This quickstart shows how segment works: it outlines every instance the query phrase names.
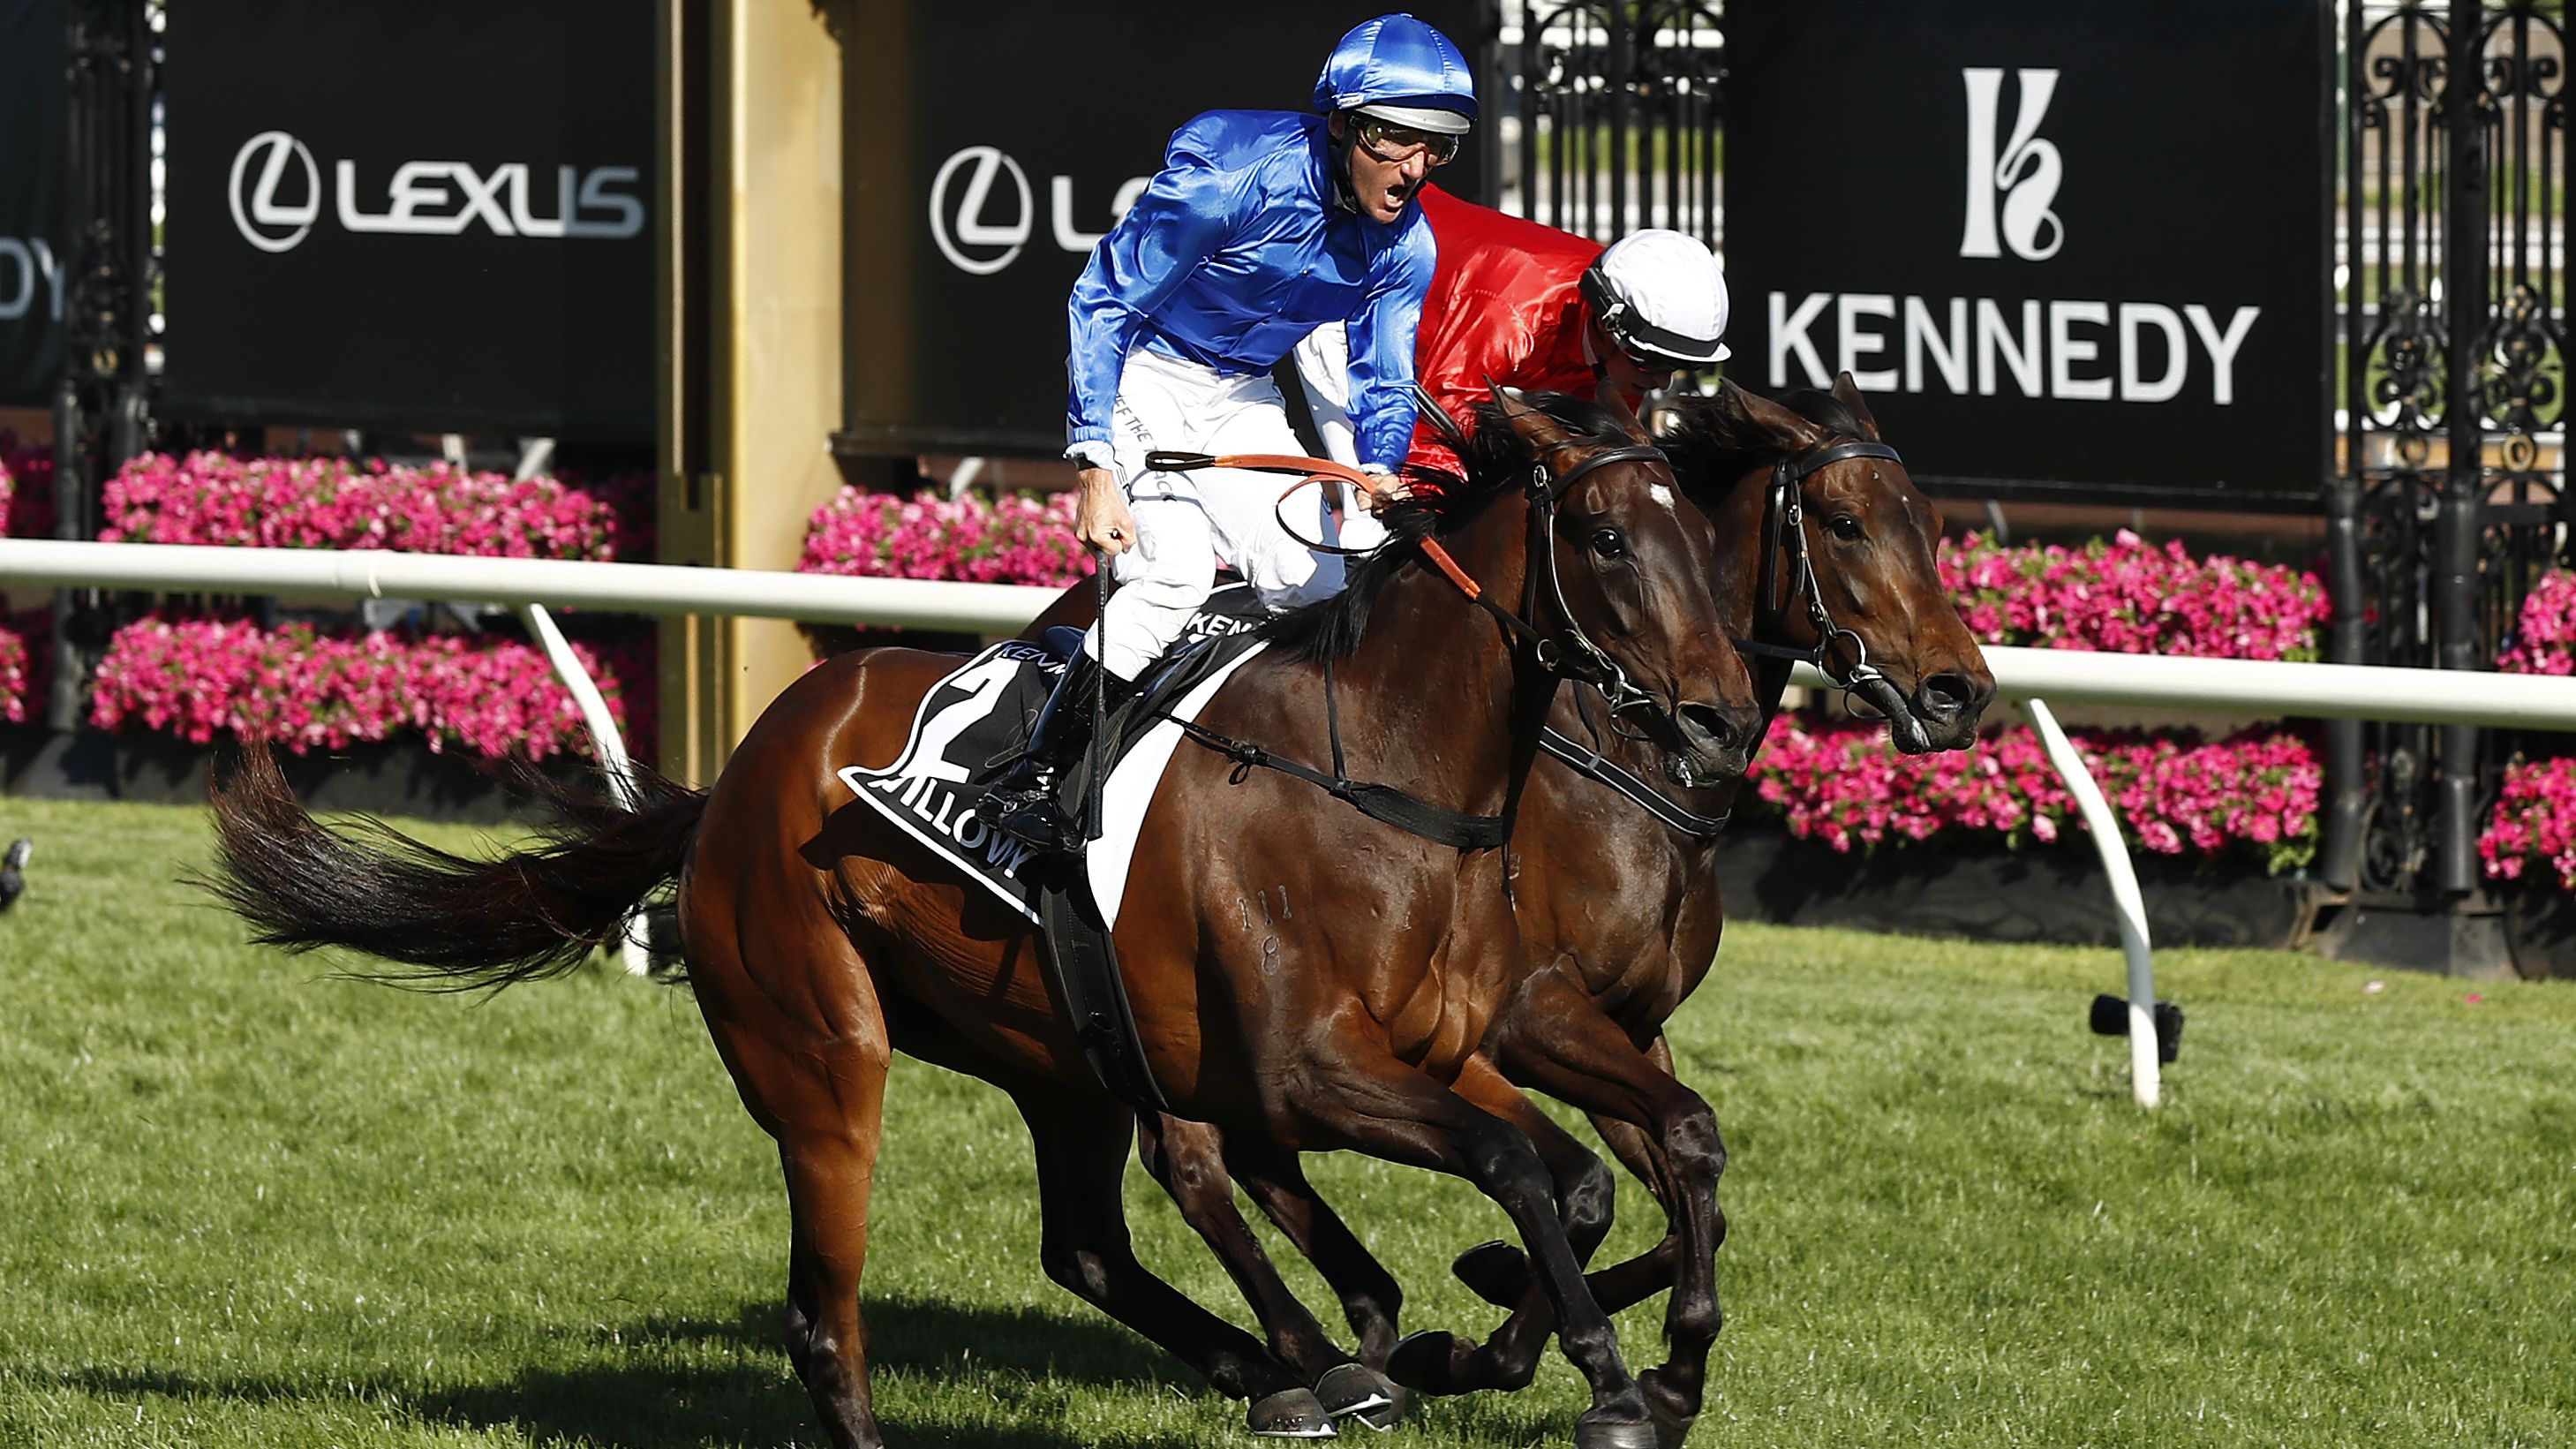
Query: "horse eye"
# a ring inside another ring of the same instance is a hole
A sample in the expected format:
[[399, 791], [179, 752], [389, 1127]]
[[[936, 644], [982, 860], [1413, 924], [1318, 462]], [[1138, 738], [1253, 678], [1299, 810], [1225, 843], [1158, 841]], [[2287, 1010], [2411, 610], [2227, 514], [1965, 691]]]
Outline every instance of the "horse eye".
[[1828, 528], [1836, 538], [1848, 541], [1860, 539], [1863, 531], [1861, 523], [1855, 516], [1847, 514], [1837, 514], [1828, 519]]
[[1589, 538], [1590, 546], [1597, 555], [1605, 559], [1614, 559], [1624, 556], [1627, 550], [1624, 534], [1617, 528], [1604, 527], [1595, 531]]

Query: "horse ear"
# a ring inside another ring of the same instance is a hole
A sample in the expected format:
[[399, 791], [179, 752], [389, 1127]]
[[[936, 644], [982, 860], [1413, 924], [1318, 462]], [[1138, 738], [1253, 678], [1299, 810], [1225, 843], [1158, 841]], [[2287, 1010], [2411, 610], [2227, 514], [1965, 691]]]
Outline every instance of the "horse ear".
[[1518, 436], [1534, 447], [1542, 447], [1571, 436], [1571, 430], [1562, 423], [1532, 405], [1522, 390], [1503, 385], [1488, 378], [1488, 385], [1498, 405]]
[[1851, 373], [1846, 370], [1839, 373], [1831, 390], [1831, 395], [1849, 409], [1861, 425], [1864, 434], [1870, 441], [1883, 441], [1881, 433]]
[[1823, 428], [1791, 410], [1729, 382], [1723, 385], [1719, 398], [1720, 406], [1755, 429], [1785, 452], [1802, 453], [1819, 446], [1827, 435]]
[[1599, 401], [1620, 428], [1634, 443], [1645, 444], [1651, 441], [1648, 431], [1638, 416], [1616, 389], [1603, 388]]

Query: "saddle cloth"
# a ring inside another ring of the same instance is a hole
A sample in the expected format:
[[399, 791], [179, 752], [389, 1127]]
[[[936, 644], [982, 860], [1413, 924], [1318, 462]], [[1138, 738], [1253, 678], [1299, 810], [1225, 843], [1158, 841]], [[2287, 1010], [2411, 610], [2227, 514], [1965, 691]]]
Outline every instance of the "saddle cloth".
[[[836, 772], [855, 797], [1033, 923], [1039, 923], [1038, 883], [1027, 877], [1043, 864], [1026, 845], [989, 829], [974, 813], [987, 763], [1021, 748], [1066, 662], [1040, 646], [1014, 640], [991, 645], [934, 686], [921, 700], [903, 748], [882, 770], [850, 765]], [[1084, 865], [1104, 924], [1113, 926], [1147, 807], [1183, 733], [1171, 717], [1192, 720], [1229, 677], [1264, 647], [1249, 635], [1260, 614], [1247, 585], [1215, 593], [1166, 661], [1144, 679], [1135, 699], [1109, 722], [1107, 738], [1115, 759], [1102, 793], [1102, 834], [1084, 854]]]

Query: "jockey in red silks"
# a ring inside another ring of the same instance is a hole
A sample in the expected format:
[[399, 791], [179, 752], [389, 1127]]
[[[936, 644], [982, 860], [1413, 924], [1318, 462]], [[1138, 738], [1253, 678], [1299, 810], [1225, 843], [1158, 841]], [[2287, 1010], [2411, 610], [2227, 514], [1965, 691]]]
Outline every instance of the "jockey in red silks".
[[[1636, 409], [1646, 393], [1672, 388], [1679, 373], [1702, 370], [1730, 355], [1721, 341], [1730, 308], [1722, 269], [1704, 244], [1669, 229], [1639, 231], [1610, 247], [1424, 187], [1419, 202], [1437, 244], [1437, 265], [1417, 330], [1416, 379], [1426, 396], [1471, 428], [1474, 407], [1489, 397], [1489, 383], [1573, 393]], [[1348, 462], [1351, 432], [1342, 404], [1347, 348], [1329, 329], [1319, 329], [1297, 351], [1298, 370], [1329, 453]], [[1459, 462], [1427, 419], [1415, 431], [1408, 462], [1455, 470]], [[1342, 529], [1345, 545], [1366, 546], [1375, 520], [1355, 515]]]

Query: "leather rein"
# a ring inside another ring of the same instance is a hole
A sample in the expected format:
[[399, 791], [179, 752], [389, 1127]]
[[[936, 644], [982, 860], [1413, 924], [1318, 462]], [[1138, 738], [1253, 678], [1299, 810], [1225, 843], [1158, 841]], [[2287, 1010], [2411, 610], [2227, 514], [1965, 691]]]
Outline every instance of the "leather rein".
[[[1612, 655], [1586, 635], [1566, 598], [1554, 549], [1548, 545], [1557, 508], [1580, 480], [1598, 468], [1625, 462], [1670, 465], [1662, 450], [1647, 444], [1625, 444], [1591, 454], [1560, 475], [1551, 475], [1543, 459], [1534, 463], [1524, 493], [1531, 500], [1530, 567], [1525, 572], [1521, 614], [1502, 608], [1435, 538], [1423, 537], [1413, 545], [1471, 602], [1484, 610], [1509, 632], [1529, 644], [1542, 668], [1560, 677], [1594, 685], [1609, 700], [1613, 717], [1633, 711], [1665, 713], [1654, 697], [1634, 685]], [[1335, 461], [1291, 455], [1251, 454], [1219, 455], [1156, 451], [1145, 458], [1149, 470], [1179, 472], [1219, 467], [1298, 476], [1282, 498], [1307, 486], [1333, 481], [1349, 484], [1374, 498], [1385, 491], [1387, 479]], [[1542, 601], [1540, 578], [1543, 565], [1547, 597], [1563, 627], [1551, 636], [1527, 621]], [[1549, 451], [1582, 443], [1583, 439], [1567, 439], [1552, 445]]]
[[[1544, 560], [1548, 596], [1564, 626], [1553, 636], [1493, 603], [1481, 586], [1434, 537], [1417, 539], [1414, 545], [1461, 593], [1529, 645], [1544, 670], [1601, 690], [1613, 711], [1644, 709], [1663, 715], [1663, 707], [1632, 684], [1615, 660], [1583, 631], [1566, 600], [1552, 542], [1554, 513], [1574, 483], [1596, 468], [1620, 462], [1669, 463], [1662, 451], [1649, 445], [1622, 445], [1591, 455], [1560, 476], [1550, 475], [1543, 461], [1535, 463], [1526, 491], [1533, 504], [1528, 544], [1535, 557], [1526, 570], [1521, 612], [1535, 615], [1540, 601], [1539, 560]], [[1275, 770], [1313, 784], [1374, 818], [1435, 842], [1463, 849], [1497, 848], [1508, 839], [1512, 813], [1482, 817], [1433, 805], [1391, 787], [1353, 780], [1347, 772], [1330, 661], [1323, 668], [1332, 769], [1330, 774], [1167, 714], [1191, 739], [1237, 762], [1236, 779], [1252, 767]], [[1281, 497], [1326, 480], [1347, 483], [1374, 497], [1384, 490], [1385, 479], [1333, 461], [1290, 455], [1153, 452], [1146, 466], [1160, 472], [1219, 467], [1297, 475], [1298, 479]], [[1700, 817], [1656, 809], [1649, 790], [1637, 800], [1669, 823], [1698, 822]], [[1593, 752], [1594, 763], [1620, 779], [1635, 779]]]

